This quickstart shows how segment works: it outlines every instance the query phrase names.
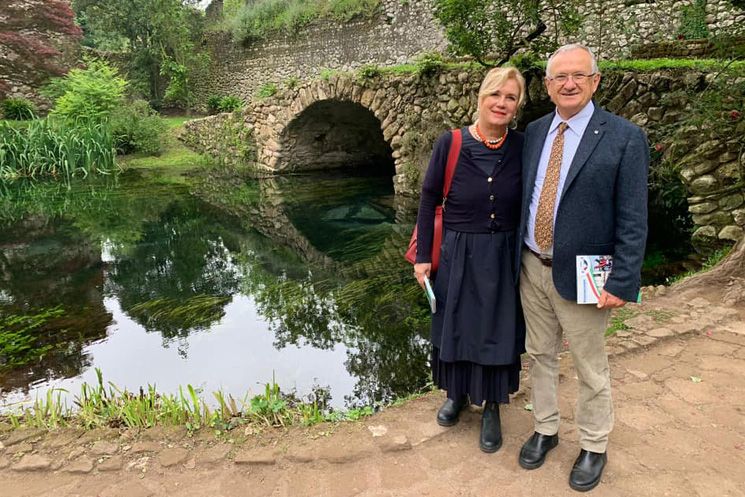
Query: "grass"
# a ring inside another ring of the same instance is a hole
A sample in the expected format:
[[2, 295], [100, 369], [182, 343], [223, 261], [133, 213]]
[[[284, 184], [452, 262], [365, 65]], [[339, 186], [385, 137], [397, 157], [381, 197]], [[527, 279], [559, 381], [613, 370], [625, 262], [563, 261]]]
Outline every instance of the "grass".
[[619, 70], [648, 72], [663, 69], [684, 69], [706, 71], [716, 71], [724, 69], [726, 65], [730, 70], [741, 69], [745, 69], [745, 61], [736, 61], [728, 64], [722, 60], [712, 59], [685, 59], [657, 58], [655, 59], [623, 60], [603, 61], [599, 64], [601, 71], [608, 70]]
[[668, 285], [672, 285], [691, 276], [705, 272], [710, 270], [725, 258], [733, 248], [732, 246], [728, 246], [719, 249], [712, 253], [703, 263], [700, 269], [693, 271], [687, 271], [687, 272], [675, 275], [667, 279], [666, 284]]
[[13, 428], [32, 428], [55, 429], [63, 427], [78, 427], [89, 429], [105, 427], [148, 428], [156, 426], [182, 426], [191, 432], [207, 427], [222, 432], [246, 425], [261, 427], [283, 427], [299, 424], [307, 426], [323, 422], [355, 421], [374, 413], [374, 407], [355, 408], [344, 411], [333, 411], [316, 398], [307, 402], [300, 401], [295, 395], [282, 393], [274, 378], [266, 384], [263, 393], [239, 400], [220, 391], [212, 394], [216, 402], [211, 408], [202, 396], [202, 392], [190, 385], [179, 388], [178, 394], [161, 394], [151, 385], [136, 392], [121, 389], [110, 382], [104, 382], [101, 370], [96, 368], [97, 381], [95, 385], [83, 384], [79, 394], [74, 397], [73, 405], [69, 406], [63, 399], [66, 389], [50, 389], [29, 407], [21, 411], [0, 416], [0, 421], [8, 422]]
[[625, 307], [614, 310], [610, 319], [609, 325], [605, 332], [605, 336], [608, 337], [614, 335], [620, 331], [628, 330], [629, 328], [625, 323], [625, 321], [635, 316], [637, 312], [631, 308]]
[[149, 156], [142, 154], [132, 154], [118, 157], [117, 161], [123, 169], [153, 170], [162, 173], [170, 173], [170, 179], [179, 182], [183, 179], [182, 175], [190, 170], [212, 164], [212, 159], [204, 155], [192, 151], [182, 144], [177, 137], [184, 123], [194, 118], [193, 117], [181, 116], [162, 117], [166, 124], [167, 128], [163, 150], [159, 156]]

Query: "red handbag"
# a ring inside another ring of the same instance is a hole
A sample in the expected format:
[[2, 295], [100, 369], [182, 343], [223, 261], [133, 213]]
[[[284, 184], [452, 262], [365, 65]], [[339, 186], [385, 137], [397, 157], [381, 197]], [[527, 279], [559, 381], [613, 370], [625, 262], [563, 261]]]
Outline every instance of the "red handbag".
[[[444, 207], [454, 174], [461, 147], [462, 137], [460, 128], [452, 130], [452, 140], [448, 154], [443, 187], [443, 200], [441, 205], [436, 206], [434, 220], [434, 234], [432, 248], [431, 267], [431, 271], [435, 272], [439, 266], [440, 250], [442, 239], [442, 220]], [[417, 226], [415, 226], [404, 258], [411, 263], [415, 265], [417, 246]]]

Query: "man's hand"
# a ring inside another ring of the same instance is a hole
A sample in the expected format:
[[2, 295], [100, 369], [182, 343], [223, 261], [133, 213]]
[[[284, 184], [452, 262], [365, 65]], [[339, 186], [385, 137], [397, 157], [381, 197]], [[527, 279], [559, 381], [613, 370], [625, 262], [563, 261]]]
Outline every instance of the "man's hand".
[[597, 307], [600, 309], [605, 309], [618, 308], [623, 307], [627, 302], [615, 296], [609, 292], [603, 289], [598, 300]]
[[426, 275], [429, 279], [431, 268], [431, 263], [419, 263], [414, 265], [414, 275], [418, 282], [420, 286], [424, 289], [424, 278]]

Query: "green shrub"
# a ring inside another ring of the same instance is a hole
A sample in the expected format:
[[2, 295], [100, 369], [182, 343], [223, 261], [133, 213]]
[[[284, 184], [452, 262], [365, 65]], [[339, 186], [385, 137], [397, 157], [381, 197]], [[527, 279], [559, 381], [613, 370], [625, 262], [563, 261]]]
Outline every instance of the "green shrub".
[[21, 178], [64, 177], [68, 180], [74, 177], [84, 177], [93, 173], [112, 173], [116, 168], [112, 134], [108, 125], [94, 122], [78, 123], [74, 126], [65, 121], [58, 121], [48, 118], [30, 121], [27, 126], [17, 127], [0, 121], [0, 180], [13, 180]]
[[706, 38], [709, 36], [709, 32], [706, 21], [707, 14], [706, 11], [706, 0], [694, 0], [693, 4], [681, 7], [681, 23], [678, 29], [678, 36], [685, 39], [695, 39]]
[[86, 68], [73, 68], [65, 77], [55, 80], [48, 90], [47, 94], [58, 94], [51, 115], [61, 117], [69, 121], [102, 121], [108, 118], [111, 112], [122, 105], [126, 81], [120, 77], [117, 70], [101, 60], [89, 60]]
[[372, 65], [367, 65], [360, 67], [358, 73], [360, 78], [364, 80], [368, 80], [373, 79], [381, 75], [381, 71], [379, 67]]
[[[243, 107], [243, 101], [239, 97], [228, 95], [221, 98], [218, 104], [218, 110], [221, 112], [233, 112], [239, 110]], [[276, 91], [276, 85], [275, 87], [275, 93]]]
[[214, 114], [219, 112], [219, 108], [222, 97], [219, 95], [210, 95], [207, 100], [207, 107], [210, 114]]
[[426, 77], [430, 77], [440, 72], [443, 68], [445, 63], [441, 54], [437, 53], [425, 53], [415, 57], [415, 66], [418, 74]]
[[138, 152], [148, 155], [156, 155], [162, 151], [162, 138], [166, 128], [166, 124], [150, 107], [148, 103], [142, 100], [138, 100], [114, 112], [111, 116], [109, 122], [113, 138], [114, 146], [118, 154], [127, 154]]
[[37, 110], [33, 102], [24, 98], [9, 98], [2, 101], [0, 104], [3, 116], [7, 119], [14, 120], [29, 120], [35, 118]]
[[289, 76], [285, 82], [285, 86], [289, 89], [293, 89], [297, 87], [299, 83], [299, 78], [296, 76]]
[[328, 68], [325, 68], [321, 69], [319, 74], [321, 79], [325, 81], [328, 81], [331, 77], [332, 75], [336, 74], [337, 71], [333, 69]]
[[257, 98], [267, 98], [275, 94], [278, 90], [276, 84], [272, 83], [266, 83], [259, 88], [256, 94]]

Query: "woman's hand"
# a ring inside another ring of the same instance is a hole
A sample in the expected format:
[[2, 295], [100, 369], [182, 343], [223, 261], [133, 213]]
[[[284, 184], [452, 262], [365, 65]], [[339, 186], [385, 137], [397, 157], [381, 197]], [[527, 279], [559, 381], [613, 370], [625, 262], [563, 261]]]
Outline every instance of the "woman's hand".
[[420, 286], [424, 289], [424, 277], [429, 278], [431, 269], [431, 263], [418, 263], [414, 265], [414, 274]]

